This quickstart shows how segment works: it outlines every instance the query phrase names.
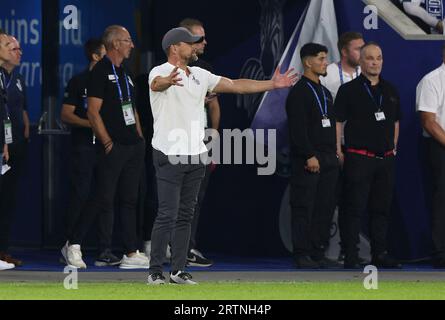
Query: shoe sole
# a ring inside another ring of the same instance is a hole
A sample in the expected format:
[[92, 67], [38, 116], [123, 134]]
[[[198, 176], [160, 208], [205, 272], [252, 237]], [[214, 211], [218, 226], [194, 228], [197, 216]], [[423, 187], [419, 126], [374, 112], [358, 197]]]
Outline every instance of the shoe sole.
[[213, 265], [213, 263], [207, 264], [201, 264], [194, 262], [187, 262], [187, 266], [200, 267], [209, 267]]
[[175, 280], [170, 279], [169, 282], [170, 284], [175, 285], [195, 285], [199, 284], [197, 282], [191, 283], [180, 283], [173, 281]]
[[16, 267], [14, 266], [10, 267], [0, 268], [0, 271], [4, 271], [13, 269]]
[[128, 265], [122, 264], [118, 267], [121, 269], [149, 269], [149, 266], [142, 266]]
[[100, 262], [96, 261], [94, 264], [95, 266], [100, 267], [113, 266], [117, 266], [121, 264], [120, 260], [119, 262], [110, 263], [104, 262]]
[[165, 281], [161, 282], [147, 282], [147, 285], [165, 285]]

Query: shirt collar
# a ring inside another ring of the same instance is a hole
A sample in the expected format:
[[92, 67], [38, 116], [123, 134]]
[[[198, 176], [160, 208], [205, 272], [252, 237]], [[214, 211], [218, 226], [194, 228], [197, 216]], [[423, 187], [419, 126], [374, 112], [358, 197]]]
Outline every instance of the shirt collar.
[[[372, 86], [371, 82], [367, 77], [362, 74], [359, 77], [360, 79], [370, 87]], [[381, 87], [384, 80], [383, 79], [380, 75], [379, 77], [379, 82], [377, 86], [380, 87]]]
[[303, 74], [301, 78], [308, 82], [309, 82], [314, 85], [318, 86], [321, 85], [321, 82], [318, 83], [313, 81], [305, 76]]

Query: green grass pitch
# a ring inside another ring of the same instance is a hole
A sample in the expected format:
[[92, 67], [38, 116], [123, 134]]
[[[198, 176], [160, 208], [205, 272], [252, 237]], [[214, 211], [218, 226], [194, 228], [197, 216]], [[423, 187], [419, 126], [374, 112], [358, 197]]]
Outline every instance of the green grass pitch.
[[361, 282], [348, 281], [340, 282], [283, 282], [253, 283], [243, 282], [239, 283], [227, 282], [203, 282], [195, 286], [164, 285], [160, 286], [149, 286], [143, 283], [97, 283], [87, 282], [78, 284], [78, 289], [66, 290], [62, 283], [49, 282], [45, 283], [20, 282], [16, 283], [0, 283], [0, 300], [100, 300], [104, 299], [119, 300], [265, 300], [335, 300], [339, 299], [356, 300], [379, 300], [394, 299], [399, 300], [410, 299], [421, 300], [426, 299], [445, 300], [445, 282], [435, 282], [381, 281], [377, 290], [366, 290]]

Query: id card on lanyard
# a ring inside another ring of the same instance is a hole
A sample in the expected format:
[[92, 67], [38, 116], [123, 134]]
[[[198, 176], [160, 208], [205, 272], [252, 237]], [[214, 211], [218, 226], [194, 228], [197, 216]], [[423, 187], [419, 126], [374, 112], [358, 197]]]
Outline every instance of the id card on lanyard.
[[331, 127], [331, 123], [329, 118], [328, 116], [327, 103], [327, 99], [326, 94], [323, 88], [323, 86], [321, 89], [323, 94], [324, 104], [324, 111], [320, 100], [320, 99], [315, 89], [310, 82], [306, 82], [313, 92], [318, 104], [320, 111], [322, 115], [322, 127], [325, 128], [329, 128]]
[[379, 122], [386, 120], [386, 117], [384, 111], [382, 110], [383, 102], [383, 94], [380, 95], [378, 104], [374, 97], [367, 83], [364, 83], [364, 85], [369, 95], [378, 108], [378, 110], [374, 113], [376, 121]]
[[[7, 144], [11, 144], [13, 143], [12, 124], [10, 117], [9, 109], [7, 105], [7, 101], [5, 101], [5, 105], [4, 105], [6, 113], [7, 119], [3, 121], [4, 127], [5, 143]], [[5, 74], [2, 73], [3, 81], [4, 86], [5, 84], [5, 92], [9, 87], [11, 83], [13, 76], [12, 74], [8, 82], [6, 82], [6, 78]]]
[[116, 81], [117, 86], [120, 100], [121, 101], [121, 105], [122, 111], [126, 126], [134, 125], [136, 122], [131, 99], [131, 94], [127, 76], [126, 75], [124, 71], [125, 84], [126, 83], [128, 101], [124, 102], [122, 91], [119, 81], [119, 79], [114, 65], [110, 60], [114, 74]]

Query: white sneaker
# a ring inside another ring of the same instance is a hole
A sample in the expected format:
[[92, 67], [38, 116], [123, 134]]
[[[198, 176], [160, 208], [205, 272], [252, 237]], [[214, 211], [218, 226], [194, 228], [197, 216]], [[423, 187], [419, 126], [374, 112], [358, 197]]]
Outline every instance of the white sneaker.
[[0, 270], [7, 270], [15, 268], [15, 265], [2, 260], [0, 260]]
[[[151, 250], [151, 241], [145, 241], [144, 244], [144, 249], [145, 255], [149, 258], [150, 258]], [[171, 258], [171, 248], [169, 244], [167, 247], [165, 260], [164, 263], [169, 263]]]
[[170, 273], [170, 283], [173, 284], [180, 284], [193, 285], [197, 285], [197, 282], [191, 280], [192, 278], [192, 276], [190, 274], [183, 271], [177, 271], [176, 274]]
[[129, 257], [125, 255], [123, 257], [120, 265], [119, 268], [124, 269], [148, 269], [149, 267], [149, 260], [146, 255], [141, 253], [137, 250], [135, 254], [133, 256]]
[[86, 268], [86, 264], [85, 263], [82, 259], [82, 254], [80, 245], [68, 245], [68, 241], [64, 247], [63, 247], [61, 251], [66, 261], [68, 266], [71, 266], [77, 268]]

